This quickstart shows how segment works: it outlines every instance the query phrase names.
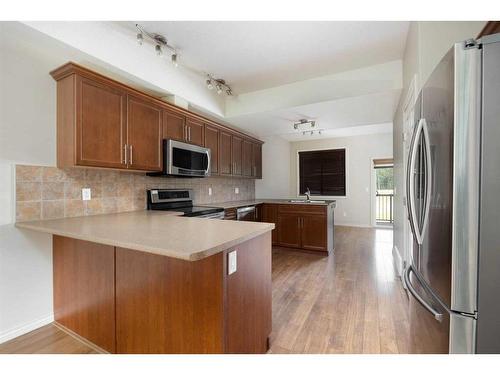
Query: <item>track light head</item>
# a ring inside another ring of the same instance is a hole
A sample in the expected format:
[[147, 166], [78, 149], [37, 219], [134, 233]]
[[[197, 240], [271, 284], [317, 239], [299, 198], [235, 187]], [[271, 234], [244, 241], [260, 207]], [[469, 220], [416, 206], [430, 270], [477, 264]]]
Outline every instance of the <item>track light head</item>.
[[207, 87], [209, 90], [212, 90], [214, 87], [211, 79], [207, 79], [206, 81]]
[[158, 44], [156, 44], [155, 49], [156, 53], [158, 56], [162, 56], [163, 55], [163, 51], [161, 46]]
[[136, 39], [138, 44], [141, 45], [143, 44], [143, 38], [144, 40], [142, 32], [141, 32], [137, 34]]
[[171, 60], [172, 64], [176, 67], [178, 67], [178, 63], [177, 54], [175, 53], [171, 55]]
[[226, 89], [226, 93], [228, 96], [232, 96], [232, 90], [230, 89]]
[[219, 96], [222, 92], [222, 88], [221, 84], [217, 84], [216, 86], [217, 94], [219, 94]]

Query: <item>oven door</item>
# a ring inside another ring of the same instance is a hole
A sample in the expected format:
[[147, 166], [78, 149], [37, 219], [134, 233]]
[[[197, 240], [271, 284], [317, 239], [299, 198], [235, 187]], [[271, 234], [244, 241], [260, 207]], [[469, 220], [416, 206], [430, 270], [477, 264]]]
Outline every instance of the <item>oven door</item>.
[[210, 175], [210, 150], [206, 148], [172, 140], [164, 140], [163, 148], [164, 154], [164, 173], [170, 175], [193, 177], [205, 177]]

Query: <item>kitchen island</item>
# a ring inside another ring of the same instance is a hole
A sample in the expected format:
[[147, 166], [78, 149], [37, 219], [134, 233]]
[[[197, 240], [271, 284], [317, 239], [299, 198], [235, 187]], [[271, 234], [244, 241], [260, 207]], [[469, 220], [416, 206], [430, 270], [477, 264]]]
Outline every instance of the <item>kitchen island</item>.
[[103, 351], [113, 353], [265, 353], [268, 348], [268, 338], [271, 330], [271, 231], [275, 225], [267, 223], [241, 222], [180, 217], [174, 212], [138, 211], [123, 213], [17, 223], [16, 227], [53, 234], [54, 318], [57, 324]]

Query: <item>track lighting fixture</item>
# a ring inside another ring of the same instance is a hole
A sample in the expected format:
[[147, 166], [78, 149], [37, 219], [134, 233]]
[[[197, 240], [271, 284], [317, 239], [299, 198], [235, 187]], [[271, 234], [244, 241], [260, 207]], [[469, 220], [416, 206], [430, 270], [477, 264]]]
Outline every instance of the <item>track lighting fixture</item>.
[[320, 135], [322, 134], [322, 129], [316, 129], [316, 122], [313, 120], [302, 119], [297, 122], [293, 123], [293, 129], [297, 131], [302, 132], [302, 136], [308, 134], [312, 136], [317, 130], [317, 134]]
[[[178, 67], [179, 65], [179, 56], [177, 50], [173, 46], [169, 45], [167, 39], [163, 35], [156, 33], [151, 33], [147, 31], [140, 25], [136, 24], [137, 33], [136, 38], [138, 44], [143, 45], [145, 38], [149, 39], [154, 46], [155, 52], [158, 56], [162, 56], [166, 53], [170, 53], [170, 60], [173, 66]], [[214, 78], [212, 75], [204, 73], [207, 76], [206, 83], [208, 90], [216, 89], [217, 94], [221, 95], [224, 91], [229, 96], [234, 95], [231, 88], [222, 78]]]
[[175, 53], [171, 55], [171, 60], [172, 64], [176, 67], [178, 67], [177, 54]]
[[230, 86], [226, 84], [225, 80], [218, 78], [214, 78], [209, 74], [207, 74], [207, 78], [206, 82], [208, 90], [216, 89], [217, 94], [221, 95], [224, 91], [228, 96], [232, 96], [233, 94], [232, 90]]

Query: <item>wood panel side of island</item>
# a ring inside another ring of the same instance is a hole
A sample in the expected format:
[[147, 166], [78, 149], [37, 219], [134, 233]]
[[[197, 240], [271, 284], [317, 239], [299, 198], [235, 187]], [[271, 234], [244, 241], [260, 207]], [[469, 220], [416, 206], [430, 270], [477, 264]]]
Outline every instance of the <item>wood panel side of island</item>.
[[101, 348], [111, 353], [115, 353], [115, 280], [115, 247], [53, 235], [53, 291], [54, 321]]
[[192, 262], [116, 247], [116, 297], [117, 353], [167, 353], [171, 354], [184, 353], [223, 353], [223, 252], [198, 261]]

